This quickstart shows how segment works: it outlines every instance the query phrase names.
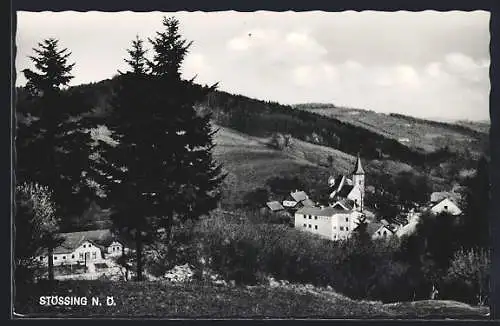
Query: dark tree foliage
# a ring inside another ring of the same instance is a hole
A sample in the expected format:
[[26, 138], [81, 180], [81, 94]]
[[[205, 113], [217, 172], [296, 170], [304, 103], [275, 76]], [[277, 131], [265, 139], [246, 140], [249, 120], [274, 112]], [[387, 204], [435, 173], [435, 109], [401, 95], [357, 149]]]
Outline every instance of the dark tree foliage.
[[163, 76], [167, 76], [179, 79], [181, 73], [180, 71], [181, 65], [192, 43], [182, 38], [181, 34], [179, 32], [179, 21], [174, 17], [164, 17], [162, 23], [166, 31], [158, 32], [155, 39], [149, 39], [153, 46], [154, 54], [151, 64], [151, 68], [154, 75]]
[[304, 190], [304, 183], [297, 177], [290, 177], [287, 176], [283, 177], [273, 177], [267, 180], [265, 184], [269, 187], [271, 194], [277, 197], [288, 198], [291, 192], [298, 190]]
[[[172, 239], [172, 228], [209, 213], [217, 204], [220, 195], [218, 187], [222, 180], [221, 167], [212, 159], [213, 137], [214, 133], [211, 129], [210, 116], [198, 116], [193, 106], [215, 88], [195, 86], [191, 80], [182, 80], [178, 71], [174, 71], [172, 67], [179, 67], [183, 57], [178, 57], [179, 51], [172, 48], [186, 43], [180, 41], [180, 35], [169, 35], [178, 28], [171, 28], [171, 24], [177, 26], [176, 20], [163, 19], [167, 31], [164, 38], [160, 37], [156, 40], [153, 75], [129, 72], [120, 76], [120, 82], [113, 101], [114, 111], [113, 116], [105, 121], [118, 145], [102, 144], [101, 161], [95, 166], [103, 173], [99, 183], [105, 187], [107, 199], [114, 207], [112, 218], [116, 226], [122, 233], [131, 236], [136, 243], [137, 261], [137, 278], [142, 280], [143, 245], [153, 241], [161, 235], [167, 244], [167, 252]], [[181, 60], [174, 64], [170, 60]], [[174, 53], [165, 53], [169, 49]]]
[[91, 125], [90, 121], [81, 116], [83, 108], [60, 89], [67, 85], [72, 78], [71, 71], [74, 65], [67, 62], [70, 54], [67, 49], [59, 49], [58, 40], [48, 39], [38, 44], [39, 48], [34, 50], [37, 55], [30, 57], [34, 64], [36, 70], [24, 69], [23, 73], [27, 79], [28, 103], [19, 114], [16, 143], [16, 175], [19, 182], [36, 182], [53, 190], [55, 202], [59, 213], [63, 216], [81, 213], [87, 204], [85, 198], [93, 197], [93, 191], [87, 184], [85, 175], [89, 170], [89, 156], [91, 152], [91, 140], [88, 129]]
[[145, 56], [147, 52], [143, 46], [143, 40], [137, 35], [135, 40], [132, 41], [132, 48], [127, 50], [130, 57], [129, 59], [123, 59], [128, 63], [131, 68], [131, 72], [135, 74], [146, 74], [150, 71], [148, 66], [149, 62]]
[[465, 205], [463, 216], [463, 224], [461, 228], [461, 236], [462, 242], [465, 248], [481, 248], [485, 249], [489, 248], [491, 243], [489, 223], [490, 205], [490, 192], [489, 165], [487, 159], [483, 157], [478, 162], [476, 174], [466, 182]]
[[371, 244], [371, 238], [368, 232], [368, 223], [365, 216], [361, 216], [358, 221], [357, 225], [353, 231], [352, 238], [355, 244], [361, 246], [367, 246]]

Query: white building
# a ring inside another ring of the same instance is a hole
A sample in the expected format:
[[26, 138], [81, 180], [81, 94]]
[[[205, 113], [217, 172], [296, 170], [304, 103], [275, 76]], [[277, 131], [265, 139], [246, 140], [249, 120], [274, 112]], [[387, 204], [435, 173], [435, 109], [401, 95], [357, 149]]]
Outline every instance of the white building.
[[[113, 235], [108, 228], [103, 230], [99, 230], [65, 233], [58, 234], [64, 240], [58, 247], [54, 248], [53, 255], [54, 266], [62, 265], [83, 264], [105, 262], [108, 258], [120, 256], [123, 252], [127, 252], [128, 248], [124, 248], [124, 244]], [[47, 250], [43, 250], [37, 255], [36, 259], [43, 263], [48, 264], [48, 259]]]
[[340, 199], [347, 199], [353, 201], [355, 210], [362, 212], [364, 208], [365, 186], [365, 174], [359, 155], [351, 177], [352, 178], [342, 175], [335, 177], [331, 176], [328, 181], [330, 189], [330, 193], [329, 197], [332, 202], [334, 202]]
[[351, 235], [352, 231], [357, 225], [358, 220], [361, 214], [359, 212], [352, 210], [347, 210], [343, 208], [328, 206], [330, 207], [304, 207], [298, 210], [295, 214], [295, 228], [315, 234], [317, 234], [331, 240], [339, 240], [346, 239]]
[[429, 209], [434, 214], [448, 213], [455, 216], [459, 215], [463, 212], [462, 211], [454, 201], [450, 198], [445, 198], [440, 201]]

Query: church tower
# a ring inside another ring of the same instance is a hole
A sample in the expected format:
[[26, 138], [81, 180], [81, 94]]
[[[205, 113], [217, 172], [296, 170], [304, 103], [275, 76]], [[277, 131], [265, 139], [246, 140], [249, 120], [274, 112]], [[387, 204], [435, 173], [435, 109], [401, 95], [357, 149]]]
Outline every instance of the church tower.
[[359, 195], [358, 200], [354, 200], [358, 202], [357, 209], [358, 210], [362, 212], [364, 208], [365, 186], [365, 173], [362, 166], [361, 160], [359, 154], [358, 155], [357, 160], [352, 177], [353, 182], [353, 186], [358, 189], [359, 193]]

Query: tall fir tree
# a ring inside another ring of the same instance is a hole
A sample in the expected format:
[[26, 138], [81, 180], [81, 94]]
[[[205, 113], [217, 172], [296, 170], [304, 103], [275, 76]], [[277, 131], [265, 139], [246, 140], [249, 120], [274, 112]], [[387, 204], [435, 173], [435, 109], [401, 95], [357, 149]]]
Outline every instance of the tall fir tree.
[[150, 63], [153, 74], [160, 76], [169, 76], [175, 79], [180, 79], [181, 72], [180, 71], [181, 65], [184, 59], [187, 54], [192, 43], [182, 38], [181, 34], [179, 32], [179, 21], [174, 17], [164, 17], [162, 23], [166, 31], [157, 32], [157, 36], [153, 39], [149, 38], [154, 50], [154, 56], [152, 62]]
[[[71, 71], [74, 65], [67, 62], [71, 53], [66, 49], [60, 49], [57, 39], [47, 39], [38, 44], [39, 48], [34, 49], [36, 55], [30, 57], [34, 64], [35, 70], [24, 69], [23, 72], [27, 80], [26, 88], [29, 92], [31, 102], [27, 111], [22, 113], [26, 119], [19, 119], [16, 141], [16, 177], [18, 184], [23, 182], [37, 183], [52, 190], [57, 213], [65, 217], [82, 212], [86, 203], [85, 199], [93, 196], [93, 191], [88, 185], [85, 178], [85, 173], [89, 171], [89, 160], [91, 139], [88, 130], [88, 121], [82, 118], [81, 113], [72, 109], [71, 100], [63, 94], [62, 88], [68, 85], [72, 78]], [[51, 248], [49, 248], [49, 265], [52, 261]]]
[[[215, 208], [220, 195], [218, 187], [222, 180], [221, 167], [212, 159], [213, 137], [210, 122], [210, 116], [198, 116], [193, 106], [204, 99], [215, 87], [201, 87], [194, 84], [192, 80], [181, 80], [179, 69], [184, 55], [178, 57], [180, 52], [187, 53], [187, 48], [181, 51], [176, 46], [184, 47], [186, 43], [179, 34], [171, 35], [167, 33], [177, 32], [177, 28], [167, 26], [166, 33], [159, 33], [154, 47], [155, 53], [152, 65], [154, 74], [136, 73], [135, 62], [143, 61], [131, 58], [139, 52], [134, 44], [128, 55], [132, 56], [128, 62], [131, 70], [120, 76], [120, 86], [116, 93], [114, 103], [114, 116], [107, 125], [118, 142], [117, 146], [103, 145], [101, 164], [99, 168], [102, 172], [101, 182], [108, 195], [107, 199], [116, 209], [112, 217], [118, 230], [134, 239], [136, 247], [137, 271], [137, 279], [142, 281], [143, 267], [143, 245], [158, 240], [162, 233], [169, 251], [174, 227], [190, 220], [195, 220]], [[178, 21], [164, 18], [164, 22], [178, 26]], [[164, 53], [165, 49], [170, 49], [171, 53]], [[163, 34], [170, 35], [164, 38]]]

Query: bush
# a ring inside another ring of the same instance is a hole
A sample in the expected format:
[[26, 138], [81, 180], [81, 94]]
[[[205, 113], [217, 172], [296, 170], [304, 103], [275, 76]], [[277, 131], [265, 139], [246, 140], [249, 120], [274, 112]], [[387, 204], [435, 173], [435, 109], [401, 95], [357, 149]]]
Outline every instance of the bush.
[[458, 250], [454, 255], [444, 281], [445, 286], [443, 295], [450, 298], [458, 299], [473, 304], [484, 304], [488, 302], [491, 259], [489, 251], [482, 249], [472, 249], [468, 250]]

